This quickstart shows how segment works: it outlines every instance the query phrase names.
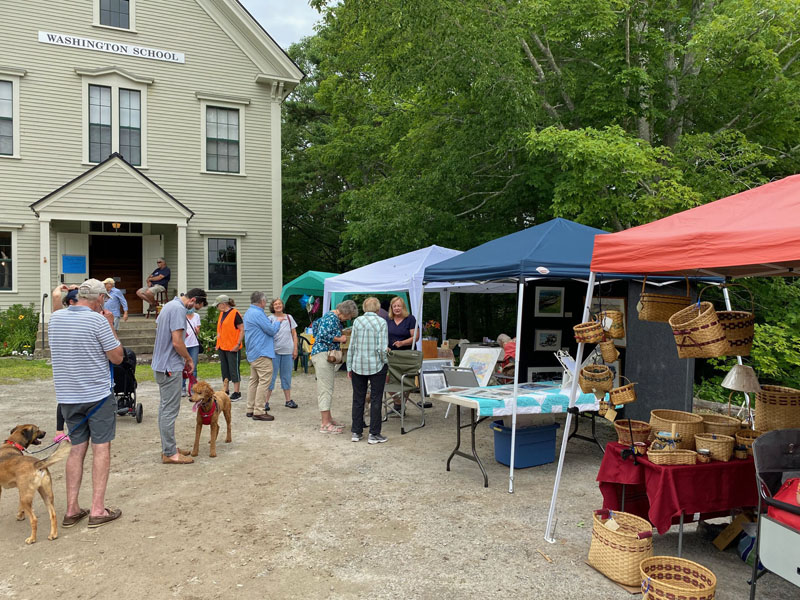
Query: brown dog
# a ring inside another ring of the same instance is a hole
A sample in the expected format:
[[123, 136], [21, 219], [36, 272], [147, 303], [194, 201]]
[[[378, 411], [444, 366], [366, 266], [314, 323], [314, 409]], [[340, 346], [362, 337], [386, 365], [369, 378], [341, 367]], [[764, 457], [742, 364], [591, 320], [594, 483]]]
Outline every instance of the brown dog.
[[48, 468], [62, 459], [69, 453], [71, 445], [64, 441], [50, 457], [41, 460], [31, 456], [24, 456], [24, 450], [30, 445], [40, 445], [47, 432], [39, 430], [37, 426], [30, 424], [16, 426], [12, 431], [8, 439], [0, 447], [0, 491], [4, 488], [19, 488], [20, 502], [16, 520], [23, 520], [27, 514], [31, 528], [31, 535], [26, 540], [27, 544], [35, 543], [37, 536], [37, 519], [32, 508], [33, 495], [38, 491], [48, 509], [51, 527], [48, 539], [52, 540], [57, 538], [58, 530], [51, 479]]
[[191, 456], [196, 457], [199, 452], [199, 441], [203, 426], [206, 424], [210, 425], [210, 457], [216, 457], [216, 442], [219, 431], [219, 415], [221, 411], [224, 415], [227, 423], [227, 434], [225, 442], [229, 444], [232, 440], [231, 433], [231, 401], [228, 395], [222, 391], [214, 392], [213, 388], [205, 381], [199, 381], [192, 388], [191, 401], [197, 403], [196, 434]]

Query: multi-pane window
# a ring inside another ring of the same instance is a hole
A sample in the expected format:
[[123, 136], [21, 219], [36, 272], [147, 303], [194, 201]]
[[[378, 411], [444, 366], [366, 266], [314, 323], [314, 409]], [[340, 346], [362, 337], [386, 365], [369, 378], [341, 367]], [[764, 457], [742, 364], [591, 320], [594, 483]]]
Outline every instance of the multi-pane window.
[[100, 0], [100, 24], [103, 25], [127, 29], [129, 28], [130, 16], [130, 4], [129, 0]]
[[13, 131], [13, 84], [9, 81], [0, 81], [0, 155], [13, 155], [14, 148]]
[[237, 238], [208, 238], [208, 289], [213, 290], [234, 290], [238, 288], [237, 269]]
[[0, 290], [13, 290], [12, 269], [13, 260], [12, 251], [12, 232], [6, 231], [0, 231]]
[[119, 89], [119, 152], [127, 161], [136, 166], [141, 165], [141, 115], [140, 92], [136, 90]]
[[239, 109], [231, 109], [208, 106], [206, 110], [206, 170], [220, 172], [239, 173], [240, 169], [239, 152]]
[[89, 162], [102, 162], [112, 153], [111, 108], [111, 88], [105, 86], [89, 85]]

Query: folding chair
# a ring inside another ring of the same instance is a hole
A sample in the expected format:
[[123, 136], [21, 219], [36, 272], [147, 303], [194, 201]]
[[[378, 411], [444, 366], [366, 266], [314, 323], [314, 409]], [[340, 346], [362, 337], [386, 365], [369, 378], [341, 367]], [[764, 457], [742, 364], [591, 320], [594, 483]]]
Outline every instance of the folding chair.
[[[401, 398], [401, 407], [399, 414], [401, 421], [401, 435], [425, 426], [425, 416], [424, 401], [417, 403], [406, 401], [405, 393], [420, 393], [420, 387], [414, 379], [420, 377], [423, 358], [423, 353], [417, 350], [395, 351], [389, 350], [387, 354], [389, 378], [384, 388], [384, 408], [387, 420], [390, 413], [398, 414], [393, 405], [392, 395], [399, 393]], [[421, 419], [420, 424], [407, 430], [405, 428], [405, 414], [407, 406], [412, 406], [421, 410]]]
[[[755, 544], [755, 553], [752, 578], [750, 582], [750, 600], [754, 600], [757, 580], [769, 570], [800, 588], [800, 554], [797, 550], [800, 546], [800, 531], [792, 528], [765, 513], [761, 514], [762, 504], [779, 509], [793, 515], [800, 515], [800, 507], [776, 500], [772, 497], [781, 487], [783, 473], [797, 472], [793, 476], [800, 477], [800, 429], [784, 429], [770, 431], [759, 436], [753, 443], [753, 453], [756, 471], [756, 482], [759, 494], [757, 534]], [[759, 560], [765, 570], [758, 572]]]

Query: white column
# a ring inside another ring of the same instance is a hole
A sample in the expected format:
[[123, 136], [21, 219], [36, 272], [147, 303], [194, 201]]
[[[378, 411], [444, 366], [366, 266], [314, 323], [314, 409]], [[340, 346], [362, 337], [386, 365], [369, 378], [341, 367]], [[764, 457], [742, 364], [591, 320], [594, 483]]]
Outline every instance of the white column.
[[270, 121], [271, 142], [270, 147], [271, 169], [271, 215], [272, 221], [271, 225], [272, 273], [272, 297], [279, 297], [283, 285], [282, 278], [282, 191], [281, 150], [281, 107], [283, 96], [283, 84], [273, 86], [272, 100], [270, 107]]
[[38, 301], [40, 301], [44, 294], [48, 294], [43, 308], [46, 316], [50, 316], [52, 305], [52, 300], [49, 295], [55, 284], [51, 284], [50, 274], [51, 264], [50, 239], [50, 220], [40, 216], [40, 293]]
[[177, 246], [178, 258], [178, 267], [177, 288], [178, 294], [188, 292], [187, 283], [187, 224], [177, 224], [178, 242]]

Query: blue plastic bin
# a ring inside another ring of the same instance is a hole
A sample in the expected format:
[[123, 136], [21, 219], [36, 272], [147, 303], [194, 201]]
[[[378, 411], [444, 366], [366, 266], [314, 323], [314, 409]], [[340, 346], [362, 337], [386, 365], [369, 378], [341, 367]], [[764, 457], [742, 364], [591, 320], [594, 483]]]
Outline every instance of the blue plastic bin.
[[[555, 424], [536, 427], [528, 427], [517, 429], [516, 438], [515, 468], [526, 468], [551, 463], [555, 461], [556, 431], [560, 424]], [[506, 466], [510, 465], [511, 447], [511, 428], [504, 426], [502, 421], [495, 421], [491, 424], [491, 428], [494, 432], [494, 448], [496, 461]]]

